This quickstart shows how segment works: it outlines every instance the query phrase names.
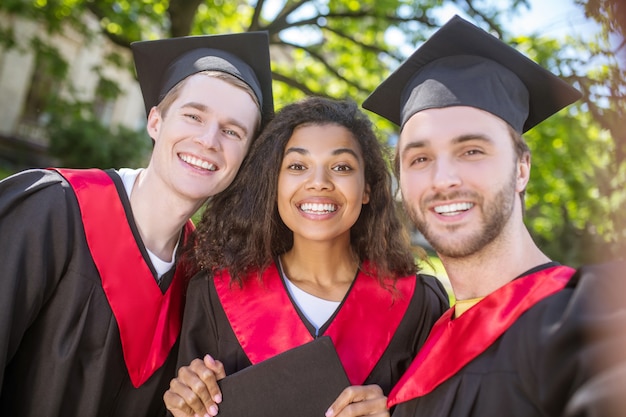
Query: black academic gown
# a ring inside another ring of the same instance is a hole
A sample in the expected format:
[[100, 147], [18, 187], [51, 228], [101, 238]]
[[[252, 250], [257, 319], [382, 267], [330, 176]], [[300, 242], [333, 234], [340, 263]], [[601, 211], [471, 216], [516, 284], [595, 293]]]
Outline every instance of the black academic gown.
[[[218, 294], [215, 281], [201, 272], [191, 280], [187, 293], [181, 338], [178, 366], [187, 365], [194, 359], [207, 354], [223, 362], [227, 376], [249, 366], [252, 362], [234, 332]], [[412, 295], [407, 302], [407, 308], [389, 342], [382, 347], [383, 352], [368, 375], [356, 377], [351, 383], [368, 384], [378, 384], [386, 394], [406, 369], [412, 358], [423, 343], [432, 325], [448, 306], [448, 298], [442, 284], [433, 277], [418, 275]], [[270, 275], [276, 292], [284, 299], [278, 306], [273, 300], [260, 299], [254, 296], [247, 303], [238, 295], [233, 296], [233, 304], [239, 300], [232, 310], [245, 317], [250, 310], [250, 322], [237, 322], [237, 328], [247, 327], [256, 333], [248, 337], [263, 344], [267, 339], [259, 329], [267, 326], [267, 336], [274, 340], [282, 338], [295, 345], [294, 336], [288, 332], [302, 324], [309, 338], [315, 338], [315, 329], [298, 310], [278, 273], [277, 267], [273, 264], [265, 273]], [[364, 341], [368, 337], [372, 340], [377, 339], [377, 330], [357, 321], [346, 323], [355, 330], [355, 336], [363, 329], [362, 339], [343, 340], [355, 348], [347, 351], [347, 356], [358, 357], [369, 355], [374, 348]], [[296, 323], [284, 326], [286, 319], [273, 326], [271, 317], [265, 321], [259, 311], [271, 307], [278, 315], [294, 313]], [[383, 313], [385, 303], [358, 306], [358, 295], [352, 301], [351, 308], [374, 311], [380, 317]], [[337, 312], [320, 330], [318, 335], [325, 335], [339, 313]], [[353, 284], [338, 311], [344, 309], [357, 284]], [[388, 291], [375, 283], [366, 290], [375, 293]], [[360, 275], [355, 281], [374, 278]]]
[[[147, 381], [136, 389], [131, 382], [123, 354], [118, 325], [104, 292], [100, 277], [87, 245], [76, 197], [68, 182], [56, 172], [48, 170], [31, 170], [11, 177], [0, 183], [0, 264], [2, 268], [0, 285], [0, 415], [26, 417], [117, 416], [156, 416], [165, 414], [162, 396], [175, 372], [176, 344], [165, 361]], [[130, 212], [130, 205], [119, 176], [110, 171], [126, 214]], [[130, 225], [143, 258], [152, 273], [156, 277], [132, 218], [128, 218]], [[171, 282], [175, 271], [170, 271], [162, 279], [163, 291]], [[109, 223], [103, 223], [101, 227], [111, 227]], [[137, 301], [143, 294], [134, 294]]]
[[[411, 399], [411, 394], [396, 406], [393, 417], [412, 417], [423, 416], [434, 417], [505, 416], [509, 417], [546, 416], [623, 416], [624, 409], [612, 415], [605, 400], [618, 392], [625, 396], [626, 373], [616, 374], [619, 364], [626, 365], [626, 312], [623, 301], [624, 293], [614, 295], [624, 277], [624, 264], [619, 268], [609, 267], [583, 268], [573, 275], [564, 288], [540, 300], [518, 318], [496, 341], [469, 363], [426, 394]], [[461, 342], [455, 345], [440, 344], [441, 355], [452, 361], [465, 354]], [[400, 385], [419, 381], [423, 373], [418, 372], [406, 378], [393, 389], [402, 395]], [[441, 363], [440, 358], [427, 364], [424, 372], [437, 371], [435, 362]], [[473, 309], [481, 309], [481, 302], [462, 315], [461, 319]], [[481, 332], [485, 326], [483, 322], [474, 332]], [[499, 320], [494, 313], [491, 320]], [[393, 393], [388, 400], [394, 401]]]

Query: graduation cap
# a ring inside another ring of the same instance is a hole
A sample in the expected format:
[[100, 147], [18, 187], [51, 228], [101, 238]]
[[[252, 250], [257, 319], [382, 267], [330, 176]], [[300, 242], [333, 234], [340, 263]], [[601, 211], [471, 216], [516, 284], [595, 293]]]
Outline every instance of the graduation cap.
[[131, 44], [137, 75], [144, 99], [146, 114], [149, 114], [151, 108], [157, 105], [173, 87], [188, 76], [206, 70], [221, 71], [235, 76], [251, 87], [262, 108], [262, 121], [263, 125], [273, 114], [273, 101], [269, 49], [269, 38], [267, 32], [247, 32], [243, 33], [203, 36], [194, 36], [135, 42]]
[[581, 97], [580, 92], [512, 47], [458, 16], [454, 16], [425, 42], [363, 102], [363, 107], [393, 122], [402, 127], [411, 116], [424, 109], [457, 106], [470, 106], [490, 112], [507, 122], [519, 133], [523, 133]]

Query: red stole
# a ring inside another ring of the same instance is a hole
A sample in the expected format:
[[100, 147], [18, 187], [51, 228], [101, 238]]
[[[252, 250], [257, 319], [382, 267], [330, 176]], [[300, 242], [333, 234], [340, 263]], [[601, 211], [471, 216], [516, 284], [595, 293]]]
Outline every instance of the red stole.
[[[401, 278], [395, 282], [395, 297], [391, 290], [381, 287], [377, 280], [360, 271], [347, 296], [324, 335], [331, 337], [349, 379], [353, 385], [362, 385], [389, 344], [407, 309], [415, 289], [416, 276]], [[253, 364], [314, 340], [295, 309], [276, 266], [272, 264], [263, 272], [261, 281], [254, 276], [245, 282], [243, 288], [236, 284], [230, 284], [230, 277], [226, 271], [215, 275], [215, 286], [222, 305], [237, 338], [245, 353]]]
[[388, 399], [388, 407], [426, 395], [459, 371], [488, 348], [526, 311], [543, 299], [563, 289], [573, 274], [575, 269], [563, 266], [555, 266], [517, 279], [495, 291], [453, 321], [454, 307], [450, 308], [434, 325], [426, 342], [406, 372], [391, 392]]
[[[173, 280], [165, 294], [160, 289], [142, 255], [130, 227], [116, 188], [112, 180], [104, 171], [97, 169], [78, 170], [56, 169], [72, 186], [78, 200], [86, 238], [92, 257], [100, 275], [103, 288], [118, 325], [124, 357], [131, 381], [136, 388], [142, 385], [165, 361], [180, 333], [183, 308], [183, 300], [187, 274], [182, 266], [183, 262], [179, 261]], [[194, 226], [189, 220], [184, 228], [184, 240], [189, 236]]]

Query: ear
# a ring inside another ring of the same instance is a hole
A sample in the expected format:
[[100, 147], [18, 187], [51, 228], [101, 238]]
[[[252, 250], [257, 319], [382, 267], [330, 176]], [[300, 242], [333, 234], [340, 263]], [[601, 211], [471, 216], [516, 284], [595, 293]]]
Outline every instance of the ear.
[[366, 183], [365, 187], [362, 200], [362, 204], [368, 204], [370, 200], [370, 195], [371, 189], [368, 183], [367, 185]]
[[521, 158], [517, 162], [517, 173], [516, 188], [516, 192], [521, 192], [525, 190], [527, 185], [530, 178], [531, 160], [530, 153], [524, 153]]
[[151, 108], [148, 118], [146, 129], [150, 137], [155, 141], [157, 140], [160, 131], [162, 120], [161, 114], [155, 105], [154, 107]]

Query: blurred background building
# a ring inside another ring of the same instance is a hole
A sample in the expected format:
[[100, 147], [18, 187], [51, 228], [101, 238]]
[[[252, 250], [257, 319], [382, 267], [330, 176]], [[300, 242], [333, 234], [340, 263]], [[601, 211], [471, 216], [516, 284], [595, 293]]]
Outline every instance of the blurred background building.
[[[6, 170], [17, 170], [30, 167], [42, 167], [54, 164], [54, 159], [48, 154], [49, 136], [47, 127], [51, 116], [44, 110], [52, 97], [62, 97], [90, 104], [97, 119], [105, 126], [123, 126], [135, 130], [142, 129], [145, 124], [145, 114], [141, 93], [131, 71], [121, 66], [108, 63], [107, 59], [114, 54], [130, 63], [130, 50], [115, 45], [103, 36], [98, 39], [88, 39], [68, 25], [58, 34], [51, 35], [49, 41], [61, 54], [67, 63], [67, 77], [57, 76], [55, 67], [50, 61], [54, 57], [38, 39], [46, 29], [36, 21], [14, 16], [0, 15], [0, 26], [13, 28], [13, 39], [18, 43], [9, 47], [0, 43], [0, 96], [5, 97], [0, 102], [0, 163]], [[99, 94], [107, 80], [115, 80], [119, 87], [119, 93], [116, 97], [106, 98], [106, 94]], [[85, 14], [85, 25], [99, 25], [94, 19]]]

